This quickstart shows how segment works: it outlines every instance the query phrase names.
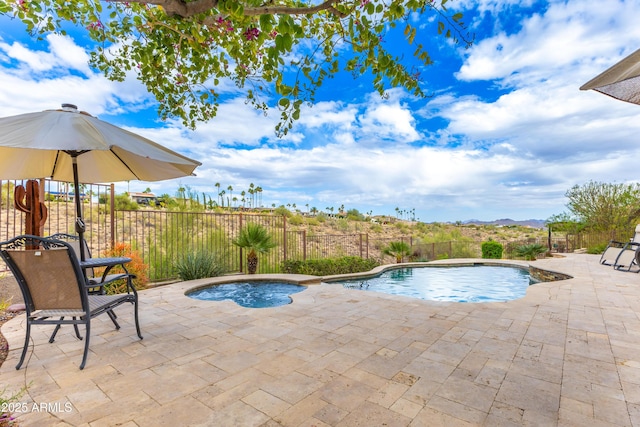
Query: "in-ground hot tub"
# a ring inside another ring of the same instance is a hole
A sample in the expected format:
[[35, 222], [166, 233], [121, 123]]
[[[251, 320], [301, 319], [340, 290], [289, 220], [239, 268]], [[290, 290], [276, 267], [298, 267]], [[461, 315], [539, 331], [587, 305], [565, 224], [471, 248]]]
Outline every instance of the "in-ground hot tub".
[[231, 300], [244, 307], [255, 308], [275, 307], [290, 304], [293, 299], [289, 296], [307, 289], [306, 286], [290, 283], [259, 280], [254, 280], [250, 281], [242, 281], [230, 283], [215, 284], [186, 293], [186, 295], [192, 298], [201, 300], [216, 301]]

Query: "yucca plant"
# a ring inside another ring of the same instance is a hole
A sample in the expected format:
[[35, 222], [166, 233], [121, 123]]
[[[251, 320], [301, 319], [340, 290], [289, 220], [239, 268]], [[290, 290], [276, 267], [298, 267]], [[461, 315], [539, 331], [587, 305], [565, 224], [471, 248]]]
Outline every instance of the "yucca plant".
[[239, 236], [231, 242], [239, 247], [247, 250], [247, 270], [249, 274], [256, 274], [258, 263], [258, 254], [264, 254], [277, 245], [273, 240], [266, 228], [259, 224], [255, 223], [248, 223], [240, 232]]
[[392, 256], [396, 258], [396, 263], [401, 263], [404, 256], [408, 256], [411, 254], [411, 250], [410, 245], [403, 241], [394, 241], [389, 243], [387, 247], [383, 248], [383, 254]]

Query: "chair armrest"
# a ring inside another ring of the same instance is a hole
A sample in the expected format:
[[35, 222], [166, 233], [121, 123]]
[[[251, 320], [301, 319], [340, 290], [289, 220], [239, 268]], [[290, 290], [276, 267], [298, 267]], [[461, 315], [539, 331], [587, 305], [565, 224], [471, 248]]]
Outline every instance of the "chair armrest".
[[614, 240], [610, 240], [607, 247], [616, 247], [621, 248], [629, 244], [631, 242], [623, 242]]
[[131, 273], [117, 273], [113, 274], [109, 274], [106, 276], [92, 277], [87, 279], [87, 283], [86, 287], [89, 294], [105, 294], [104, 287], [108, 284], [120, 280], [127, 280], [127, 287], [129, 288], [133, 287], [132, 280], [136, 278], [136, 275]]

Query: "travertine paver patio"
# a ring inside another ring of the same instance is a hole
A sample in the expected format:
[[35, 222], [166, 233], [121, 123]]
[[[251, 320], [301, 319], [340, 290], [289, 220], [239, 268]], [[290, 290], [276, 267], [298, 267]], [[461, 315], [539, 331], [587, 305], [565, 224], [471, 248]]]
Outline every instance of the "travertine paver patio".
[[83, 346], [68, 326], [53, 345], [47, 343], [47, 327], [36, 328], [26, 369], [14, 370], [24, 335], [23, 315], [5, 324], [2, 330], [11, 345], [11, 354], [0, 370], [1, 383], [8, 385], [8, 392], [29, 385], [18, 419], [22, 425], [158, 426], [163, 425], [243, 426], [453, 426], [464, 425], [517, 426], [623, 426], [640, 425], [640, 275], [618, 271], [598, 264], [598, 256], [571, 254], [566, 257], [535, 261], [535, 266], [573, 275], [574, 279], [531, 286], [525, 298], [505, 303], [438, 303], [342, 288], [338, 285], [315, 285], [294, 296], [294, 304], [275, 308], [247, 309], [230, 302], [195, 301], [182, 294], [193, 282], [170, 285], [141, 292], [141, 323], [145, 340], [137, 341], [128, 306], [117, 310], [123, 329], [115, 331], [106, 315], [92, 323], [91, 350], [86, 369], [78, 370]]

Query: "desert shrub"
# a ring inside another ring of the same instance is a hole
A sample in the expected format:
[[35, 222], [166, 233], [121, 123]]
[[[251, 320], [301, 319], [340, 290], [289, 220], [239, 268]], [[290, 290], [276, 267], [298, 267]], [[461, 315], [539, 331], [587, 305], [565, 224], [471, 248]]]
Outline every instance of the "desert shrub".
[[306, 219], [306, 224], [309, 226], [316, 226], [320, 225], [320, 221], [317, 218], [313, 217], [309, 217], [307, 218]]
[[347, 211], [347, 219], [355, 221], [364, 221], [365, 219], [364, 215], [360, 213], [357, 209], [351, 209]]
[[404, 234], [405, 234], [409, 233], [410, 229], [410, 228], [406, 223], [402, 222], [396, 222], [395, 224], [394, 222], [394, 227]]
[[0, 299], [0, 312], [6, 311], [8, 307], [12, 304], [12, 297], [6, 298], [7, 297], [2, 297], [2, 299]]
[[595, 245], [587, 248], [587, 253], [590, 254], [602, 254], [605, 250], [608, 244], [607, 243], [603, 243], [601, 244]]
[[[464, 242], [453, 242], [452, 246], [452, 250], [450, 256], [452, 258], [477, 258], [480, 252], [478, 247], [474, 245], [470, 242], [462, 241]], [[437, 259], [442, 259], [441, 257]]]
[[187, 254], [174, 265], [176, 273], [180, 279], [185, 281], [211, 277], [217, 277], [225, 274], [226, 270], [223, 264], [214, 253], [207, 251], [195, 251]]
[[10, 181], [6, 181], [6, 186], [0, 186], [0, 206], [14, 206], [14, 198], [15, 184]]
[[299, 214], [298, 214], [291, 216], [288, 220], [289, 224], [294, 225], [301, 225], [305, 223], [305, 221], [303, 217]]
[[327, 221], [328, 217], [327, 216], [324, 212], [321, 212], [316, 215], [316, 219], [320, 222], [318, 223], [323, 223]]
[[278, 207], [273, 211], [275, 215], [286, 216], [284, 217], [290, 218], [293, 216], [292, 212], [283, 205], [282, 205]]
[[[147, 287], [148, 279], [147, 273], [148, 271], [148, 266], [143, 260], [139, 253], [128, 244], [124, 243], [116, 243], [114, 247], [103, 252], [103, 257], [126, 257], [131, 258], [131, 262], [126, 264], [127, 271], [131, 274], [135, 275], [133, 282], [137, 289], [143, 289]], [[105, 293], [110, 294], [125, 293], [127, 290], [126, 280], [119, 280], [105, 285]], [[117, 266], [112, 268], [109, 273], [112, 274], [124, 272], [121, 266]], [[96, 276], [102, 275], [101, 269], [96, 269]]]
[[382, 233], [383, 229], [383, 227], [379, 224], [374, 224], [370, 227], [370, 231], [376, 233]]
[[346, 219], [342, 218], [338, 220], [337, 220], [335, 225], [337, 229], [343, 232], [348, 232], [350, 227], [349, 228], [349, 223]]
[[299, 260], [287, 260], [282, 263], [281, 272], [288, 274], [306, 274], [310, 275], [323, 276], [339, 274], [344, 274], [368, 271], [381, 264], [377, 260], [370, 258], [366, 259], [354, 256], [344, 256], [346, 257], [321, 259]]
[[114, 200], [115, 210], [138, 210], [139, 206], [136, 202], [131, 200], [127, 194], [120, 194], [115, 196]]
[[482, 243], [481, 246], [482, 254], [482, 258], [487, 259], [502, 259], [503, 247], [501, 243], [491, 240]]

